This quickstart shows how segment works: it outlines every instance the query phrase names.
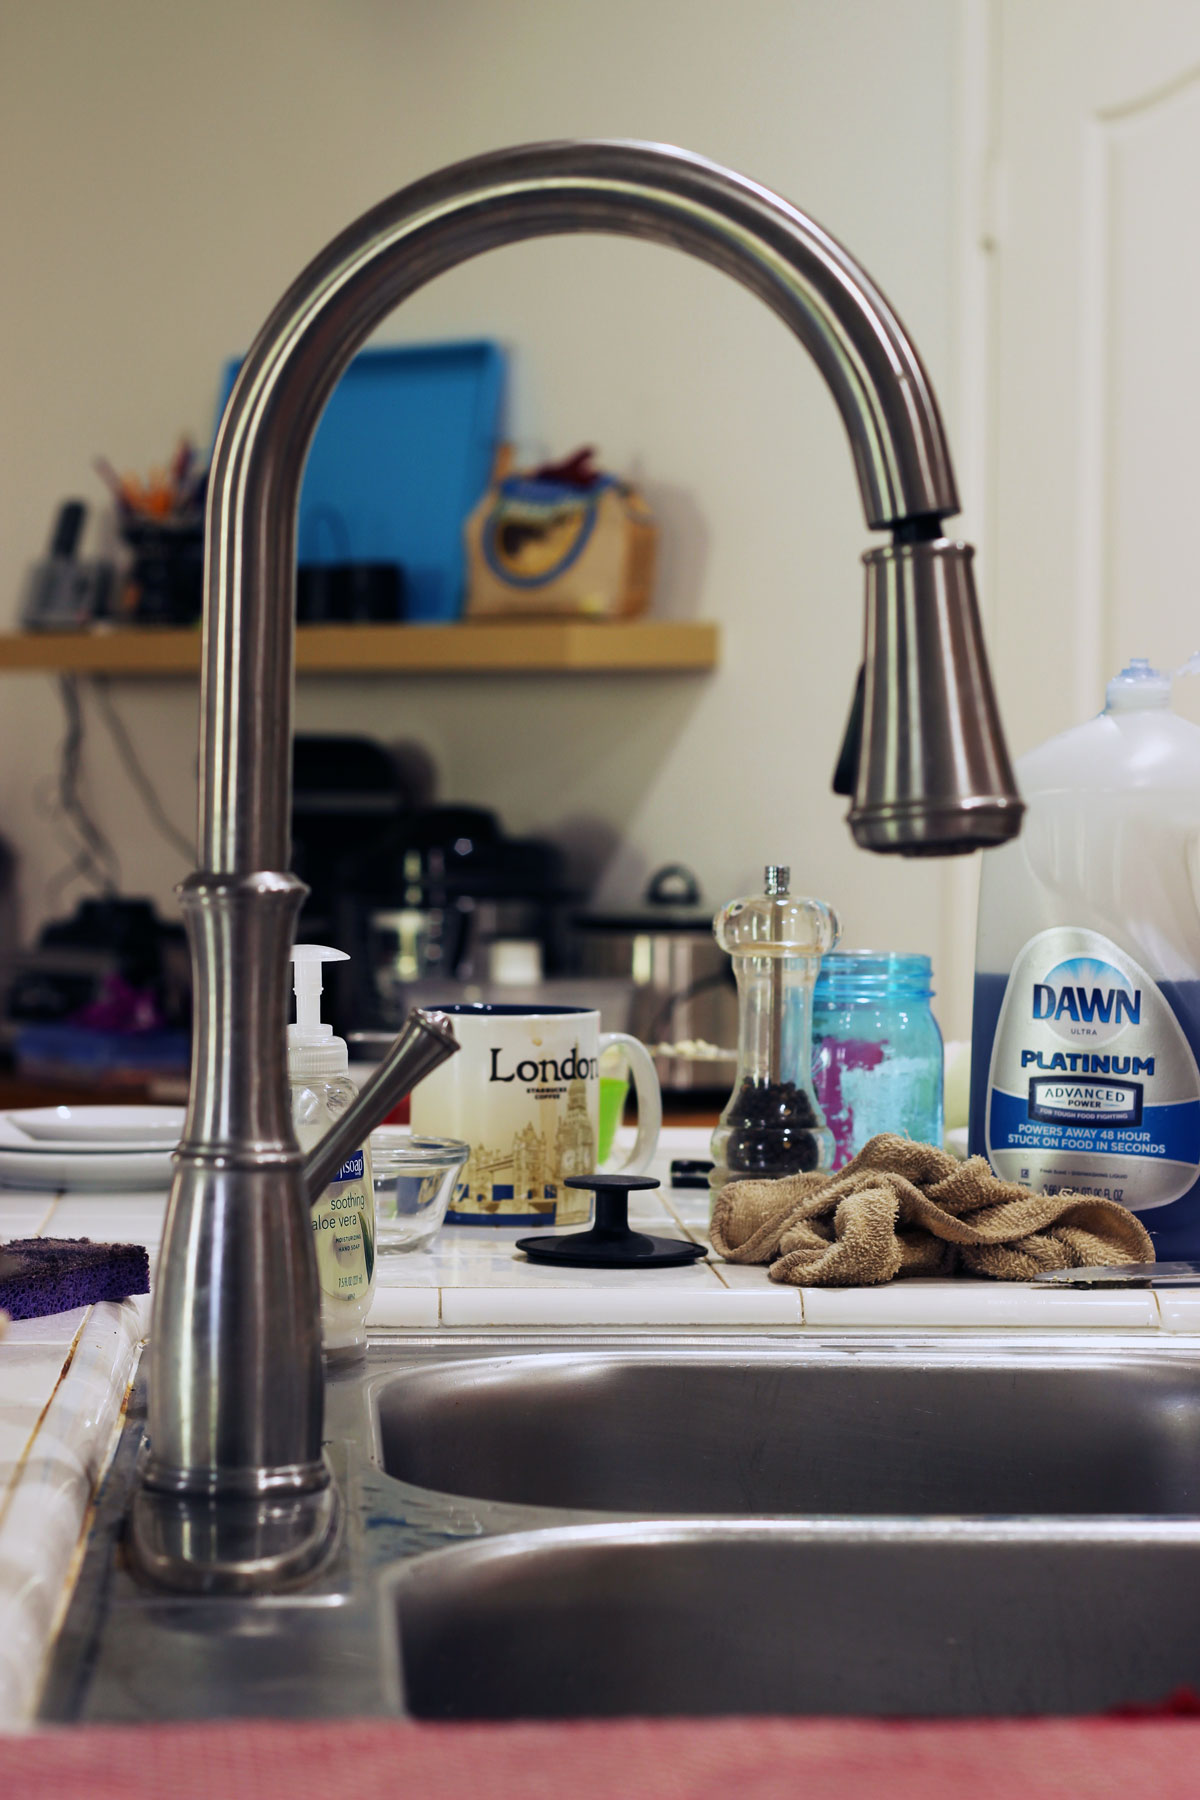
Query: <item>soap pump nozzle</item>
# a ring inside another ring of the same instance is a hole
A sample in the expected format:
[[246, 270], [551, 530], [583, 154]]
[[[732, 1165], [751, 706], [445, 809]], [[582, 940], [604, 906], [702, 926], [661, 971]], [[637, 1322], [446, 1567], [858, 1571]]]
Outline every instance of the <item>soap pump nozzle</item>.
[[321, 1019], [320, 999], [323, 989], [322, 967], [325, 962], [349, 960], [347, 953], [334, 948], [313, 944], [295, 944], [292, 949], [293, 983], [296, 1005], [296, 1021], [288, 1027], [288, 1047], [336, 1046], [342, 1040], [335, 1040], [331, 1025]]
[[[352, 1153], [399, 1100], [459, 1048], [449, 1018], [440, 1012], [413, 1009], [376, 1072], [305, 1159], [303, 1180], [309, 1203], [316, 1202], [348, 1154]], [[348, 1067], [347, 1045], [320, 1016], [320, 998], [323, 987], [322, 964], [350, 959], [346, 953], [324, 945], [295, 944], [292, 950], [297, 1019], [287, 1029], [289, 1076], [300, 1081], [309, 1076], [345, 1074]]]

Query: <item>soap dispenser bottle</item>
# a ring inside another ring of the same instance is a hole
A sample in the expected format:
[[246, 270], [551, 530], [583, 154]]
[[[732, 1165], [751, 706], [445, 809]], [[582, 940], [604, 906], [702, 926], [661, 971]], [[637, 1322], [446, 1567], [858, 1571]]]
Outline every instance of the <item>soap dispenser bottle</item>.
[[[1158, 1260], [1200, 1257], [1200, 728], [1172, 709], [1172, 676], [1135, 658], [1108, 685], [1104, 712], [1027, 753], [1015, 766], [1027, 810], [1020, 838], [984, 855], [979, 905], [971, 1077], [970, 1146], [1006, 1178], [1051, 1195], [1065, 1190], [1117, 1200], [1138, 1214], [1154, 1241]], [[1177, 675], [1198, 673], [1195, 656]]]
[[[311, 1209], [321, 1296], [323, 1340], [327, 1355], [361, 1351], [366, 1342], [366, 1320], [374, 1290], [375, 1244], [374, 1192], [368, 1145], [364, 1145], [343, 1164]], [[297, 944], [292, 951], [297, 1018], [287, 1031], [288, 1071], [293, 1124], [301, 1150], [308, 1151], [324, 1136], [358, 1094], [349, 1076], [347, 1046], [320, 1017], [323, 963], [348, 959], [345, 952], [319, 945]]]

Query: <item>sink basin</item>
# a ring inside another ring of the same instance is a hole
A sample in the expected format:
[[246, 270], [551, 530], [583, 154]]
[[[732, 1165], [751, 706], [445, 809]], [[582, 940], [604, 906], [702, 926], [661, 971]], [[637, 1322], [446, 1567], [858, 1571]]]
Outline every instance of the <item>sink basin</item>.
[[374, 1391], [378, 1450], [386, 1473], [423, 1488], [485, 1501], [658, 1517], [670, 1514], [937, 1515], [1175, 1515], [1200, 1513], [1200, 1365], [1155, 1350], [1073, 1353], [1054, 1346], [957, 1350], [918, 1345], [899, 1352], [857, 1344], [799, 1348], [541, 1353], [435, 1362], [387, 1379]]
[[403, 1703], [415, 1718], [433, 1720], [742, 1714], [961, 1716], [1091, 1713], [1127, 1703], [1158, 1701], [1184, 1684], [1200, 1688], [1200, 1636], [1196, 1631], [1199, 1531], [1190, 1526], [1155, 1540], [1117, 1533], [1075, 1541], [1069, 1529], [959, 1538], [908, 1527], [871, 1534], [774, 1524], [701, 1523], [576, 1527], [487, 1540], [412, 1560], [391, 1578], [391, 1600], [399, 1644]]
[[251, 1599], [156, 1594], [135, 1580], [120, 1546], [143, 1443], [144, 1387], [136, 1385], [39, 1706], [42, 1722], [393, 1715], [438, 1719], [745, 1713], [928, 1715], [1088, 1712], [1200, 1686], [1200, 1340], [1097, 1339], [1087, 1346], [986, 1334], [910, 1338], [615, 1335], [606, 1339], [469, 1338], [438, 1331], [371, 1345], [366, 1360], [327, 1371], [326, 1433], [347, 1520], [335, 1557], [304, 1589]]

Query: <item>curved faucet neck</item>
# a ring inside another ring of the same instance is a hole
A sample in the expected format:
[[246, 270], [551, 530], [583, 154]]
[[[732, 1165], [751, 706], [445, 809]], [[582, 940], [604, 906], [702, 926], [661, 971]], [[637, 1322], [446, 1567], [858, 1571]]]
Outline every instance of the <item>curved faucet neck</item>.
[[288, 860], [294, 551], [298, 494], [309, 443], [328, 397], [353, 354], [399, 302], [438, 275], [487, 250], [527, 238], [586, 230], [631, 235], [685, 250], [731, 275], [770, 305], [812, 354], [837, 404], [848, 432], [867, 523], [876, 529], [956, 513], [958, 505], [950, 458], [933, 390], [915, 350], [889, 304], [855, 260], [807, 216], [755, 183], [682, 151], [652, 144], [587, 142], [534, 145], [476, 158], [424, 179], [364, 214], [314, 260], [279, 302], [244, 361], [215, 445], [209, 488], [204, 722], [201, 803], [202, 867], [225, 873], [284, 868]]

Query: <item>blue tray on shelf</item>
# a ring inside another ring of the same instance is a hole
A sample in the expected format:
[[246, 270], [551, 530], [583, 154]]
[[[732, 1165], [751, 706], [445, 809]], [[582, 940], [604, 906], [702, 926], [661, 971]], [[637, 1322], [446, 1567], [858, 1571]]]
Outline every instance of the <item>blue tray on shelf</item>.
[[[298, 556], [301, 563], [324, 565], [354, 561], [400, 563], [405, 577], [405, 619], [440, 622], [460, 617], [465, 595], [464, 523], [489, 482], [500, 434], [505, 362], [502, 346], [487, 339], [370, 348], [358, 353], [343, 374], [318, 425], [305, 470], [299, 511]], [[241, 363], [237, 358], [224, 368], [218, 415], [222, 414]]]

